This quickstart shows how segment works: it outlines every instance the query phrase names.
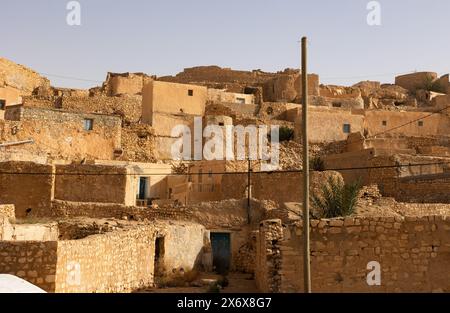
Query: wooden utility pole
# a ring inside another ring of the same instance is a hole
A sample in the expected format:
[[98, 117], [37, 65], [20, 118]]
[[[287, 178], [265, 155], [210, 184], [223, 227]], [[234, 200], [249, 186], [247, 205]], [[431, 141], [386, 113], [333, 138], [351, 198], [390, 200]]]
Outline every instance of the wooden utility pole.
[[251, 222], [250, 212], [251, 206], [251, 166], [251, 162], [250, 157], [249, 155], [248, 160], [247, 185], [247, 210], [248, 224], [252, 223]]
[[303, 253], [304, 265], [304, 293], [311, 293], [311, 284], [310, 261], [310, 240], [309, 201], [309, 156], [308, 133], [308, 94], [307, 59], [307, 38], [303, 37], [301, 41], [302, 51], [301, 71], [302, 91], [302, 123], [303, 145], [303, 233], [303, 243], [304, 249]]

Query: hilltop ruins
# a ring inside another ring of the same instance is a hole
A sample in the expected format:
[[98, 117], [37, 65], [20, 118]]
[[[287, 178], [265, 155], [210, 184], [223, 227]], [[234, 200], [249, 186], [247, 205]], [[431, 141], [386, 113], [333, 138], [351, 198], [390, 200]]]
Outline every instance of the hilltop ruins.
[[[0, 273], [16, 275], [50, 292], [119, 292], [153, 288], [193, 271], [241, 272], [252, 275], [259, 292], [302, 292], [301, 204], [302, 200], [301, 94], [299, 71], [291, 68], [271, 74], [260, 70], [240, 71], [212, 66], [188, 68], [174, 76], [157, 77], [141, 73], [108, 73], [103, 85], [86, 90], [53, 87], [48, 79], [27, 68], [0, 57]], [[313, 290], [328, 292], [413, 292], [450, 291], [450, 193], [450, 88], [449, 75], [439, 76], [433, 72], [419, 72], [395, 77], [395, 85], [366, 80], [352, 86], [322, 85], [318, 74], [309, 74], [311, 160], [316, 160], [311, 179], [312, 189], [318, 191], [332, 176], [349, 183], [360, 182], [363, 186], [357, 211], [350, 216], [325, 219], [318, 215], [311, 219]], [[176, 125], [185, 125], [194, 132], [194, 118], [201, 118], [203, 126], [278, 125], [283, 131], [280, 141], [279, 171], [263, 172], [259, 160], [206, 160], [174, 161], [171, 147], [179, 138], [171, 132]], [[367, 264], [375, 260], [382, 265], [384, 278], [380, 287], [366, 284]]]

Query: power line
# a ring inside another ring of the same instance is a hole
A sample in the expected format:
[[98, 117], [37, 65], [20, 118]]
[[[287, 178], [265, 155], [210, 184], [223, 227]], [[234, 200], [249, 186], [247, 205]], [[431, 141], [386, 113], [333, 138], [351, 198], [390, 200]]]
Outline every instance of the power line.
[[363, 142], [364, 140], [369, 139], [375, 138], [380, 135], [388, 133], [394, 130], [396, 130], [414, 123], [428, 118], [436, 114], [442, 113], [443, 111], [448, 110], [450, 106], [447, 106], [443, 108], [424, 116], [405, 123], [391, 128], [377, 133], [369, 136], [366, 138], [355, 139], [355, 140], [346, 142], [349, 143], [347, 144], [354, 143]]
[[[61, 172], [57, 173], [29, 172], [14, 172], [0, 171], [0, 174], [7, 175], [51, 175], [60, 176], [64, 175], [83, 176], [189, 176], [212, 175], [247, 175], [249, 171], [223, 172], [209, 172], [187, 173], [147, 173], [143, 172], [137, 173], [103, 173], [99, 172], [95, 173], [79, 172]], [[372, 166], [345, 168], [328, 168], [322, 171], [310, 169], [310, 172], [340, 171], [367, 170], [393, 168], [406, 168], [436, 165], [449, 165], [450, 161], [446, 162], [439, 162], [407, 164]], [[268, 174], [299, 173], [303, 173], [303, 170], [299, 169], [292, 169], [290, 170], [264, 171], [251, 171], [252, 174]]]
[[413, 120], [406, 123], [392, 128], [387, 130], [383, 131], [371, 136], [371, 137], [375, 137], [382, 134], [401, 128], [416, 122], [419, 121], [423, 120], [430, 117], [434, 115], [442, 112], [450, 108], [450, 106], [447, 106], [437, 111], [431, 113], [427, 115]]
[[66, 76], [55, 74], [46, 73], [40, 72], [39, 74], [41, 75], [53, 77], [70, 80], [74, 80], [81, 81], [90, 82], [103, 83], [103, 81], [87, 79], [85, 78], [79, 78], [70, 76]]
[[319, 77], [322, 79], [360, 79], [370, 77], [382, 77], [396, 75], [403, 75], [413, 73], [416, 71], [412, 70], [411, 71], [403, 72], [396, 72], [380, 74], [371, 74], [354, 76], [350, 76], [344, 77], [346, 76], [337, 77], [339, 76], [331, 77]]

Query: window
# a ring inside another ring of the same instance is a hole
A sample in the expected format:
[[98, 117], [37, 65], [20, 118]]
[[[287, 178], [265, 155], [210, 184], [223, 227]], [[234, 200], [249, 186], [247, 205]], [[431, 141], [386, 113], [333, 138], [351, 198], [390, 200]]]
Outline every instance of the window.
[[93, 119], [84, 119], [84, 130], [89, 131], [93, 129]]
[[6, 104], [6, 100], [0, 99], [0, 110], [5, 110]]
[[340, 102], [333, 102], [332, 105], [332, 107], [337, 108], [341, 108], [342, 107], [342, 103]]
[[382, 126], [387, 126], [387, 121], [383, 120], [385, 121], [382, 121]]
[[241, 104], [245, 104], [246, 102], [245, 103], [245, 98], [243, 98], [237, 97], [236, 100], [237, 103]]
[[219, 122], [219, 126], [224, 126], [224, 122]]
[[194, 92], [192, 89], [189, 89], [188, 92], [188, 96], [193, 96]]
[[343, 132], [349, 134], [351, 131], [351, 125], [349, 124], [343, 124]]
[[423, 121], [418, 121], [418, 126], [421, 127], [424, 125]]

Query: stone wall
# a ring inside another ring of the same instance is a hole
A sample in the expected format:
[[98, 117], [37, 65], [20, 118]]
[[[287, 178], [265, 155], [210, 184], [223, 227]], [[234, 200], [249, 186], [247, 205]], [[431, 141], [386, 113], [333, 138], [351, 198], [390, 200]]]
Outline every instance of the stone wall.
[[[448, 269], [450, 261], [450, 246], [447, 239], [450, 228], [450, 219], [446, 216], [362, 218], [363, 217], [315, 220], [311, 220], [311, 257], [312, 291], [317, 292], [415, 292], [450, 291], [450, 273]], [[257, 257], [256, 278], [259, 289], [266, 292], [301, 292], [303, 288], [302, 231], [301, 224], [282, 225], [280, 220], [268, 220], [261, 223], [257, 246]], [[379, 262], [381, 266], [381, 286], [369, 286], [366, 280], [367, 274], [371, 271], [366, 268], [371, 261]]]
[[[89, 236], [83, 239], [58, 241], [57, 246], [57, 255], [55, 283], [55, 292], [119, 292], [130, 291], [153, 284], [154, 262], [154, 242], [155, 232], [152, 226], [142, 226], [135, 229]], [[74, 271], [79, 271], [79, 285]]]
[[156, 231], [151, 227], [142, 227], [136, 229], [90, 236], [77, 240], [49, 241], [28, 241], [22, 242], [0, 241], [0, 272], [16, 275], [40, 287], [49, 292], [113, 292], [130, 291], [145, 286], [150, 286], [153, 282], [154, 235]]
[[0, 241], [0, 273], [4, 273], [16, 275], [50, 292], [67, 293], [78, 292], [128, 292], [153, 285], [155, 268], [155, 238], [164, 238], [159, 265], [170, 275], [177, 273], [182, 269], [186, 271], [201, 266], [204, 241], [207, 234], [203, 226], [194, 223], [171, 221], [170, 223], [162, 221], [155, 221], [151, 224], [143, 223], [131, 223], [126, 227], [100, 233], [94, 230], [74, 239], [63, 235], [64, 240], [51, 239], [47, 241]]
[[[115, 150], [121, 148], [121, 119], [116, 116], [111, 116], [96, 114], [80, 114], [62, 111], [18, 106], [11, 106], [6, 109], [5, 119], [9, 119], [5, 123], [0, 131], [2, 139], [6, 141], [17, 141], [33, 139], [34, 142], [26, 146], [27, 150], [34, 153], [46, 153], [54, 159], [104, 159], [109, 160], [114, 158]], [[92, 130], [88, 130], [84, 129], [85, 120], [92, 120], [93, 124]]]
[[450, 190], [450, 173], [445, 173], [441, 174], [423, 175], [410, 177], [400, 178], [395, 186], [395, 192], [394, 190], [396, 200], [401, 201], [408, 202], [431, 203], [450, 203], [450, 195], [448, 191]]
[[24, 279], [31, 283], [36, 285], [49, 292], [55, 291], [55, 281], [57, 266], [57, 241], [40, 242], [32, 241], [0, 241], [0, 273], [14, 275]]
[[164, 207], [160, 208], [127, 206], [118, 204], [108, 203], [85, 203], [55, 200], [51, 204], [51, 208], [50, 213], [46, 216], [55, 217], [74, 217], [81, 216], [97, 218], [113, 218], [133, 220], [142, 220], [147, 219], [152, 220], [156, 219], [169, 220], [187, 220], [191, 219], [191, 214], [186, 210], [182, 208], [176, 208]]

